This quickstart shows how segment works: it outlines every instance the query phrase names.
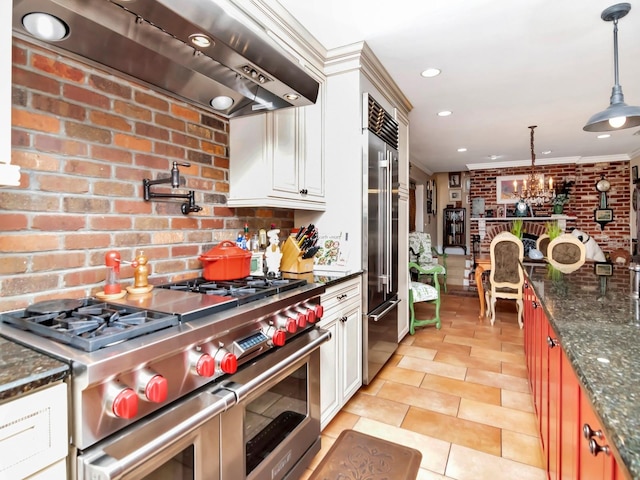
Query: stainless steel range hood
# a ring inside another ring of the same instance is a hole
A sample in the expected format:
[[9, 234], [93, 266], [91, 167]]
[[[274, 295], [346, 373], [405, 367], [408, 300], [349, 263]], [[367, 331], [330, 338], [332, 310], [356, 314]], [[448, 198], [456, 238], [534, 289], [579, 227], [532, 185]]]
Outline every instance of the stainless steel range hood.
[[[319, 85], [261, 29], [228, 0], [13, 0], [13, 31], [24, 38], [36, 38], [27, 32], [22, 20], [28, 13], [39, 12], [51, 14], [66, 23], [67, 33], [61, 40], [44, 42], [49, 46], [62, 49], [140, 80], [151, 87], [226, 116], [230, 117], [286, 107], [310, 105], [316, 102]], [[225, 96], [233, 98], [233, 104], [226, 109], [216, 110], [210, 104], [211, 98]], [[210, 46], [195, 46], [190, 38], [195, 34], [204, 34], [211, 42]]]

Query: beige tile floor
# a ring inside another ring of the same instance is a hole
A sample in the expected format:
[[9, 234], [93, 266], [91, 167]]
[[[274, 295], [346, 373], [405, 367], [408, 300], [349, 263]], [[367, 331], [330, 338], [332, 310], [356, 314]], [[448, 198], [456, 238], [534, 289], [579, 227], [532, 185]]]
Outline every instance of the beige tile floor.
[[[419, 329], [414, 336], [406, 335], [396, 353], [370, 385], [362, 387], [322, 433], [322, 449], [301, 479], [306, 480], [343, 429], [352, 429], [421, 450], [422, 458], [418, 480], [450, 479], [461, 480], [542, 480], [546, 477], [531, 395], [527, 381], [522, 332], [517, 326], [515, 302], [498, 301], [495, 326], [478, 319], [478, 297], [450, 294], [443, 295], [441, 308], [442, 330], [432, 326]], [[431, 306], [419, 305], [416, 313], [428, 318]]]

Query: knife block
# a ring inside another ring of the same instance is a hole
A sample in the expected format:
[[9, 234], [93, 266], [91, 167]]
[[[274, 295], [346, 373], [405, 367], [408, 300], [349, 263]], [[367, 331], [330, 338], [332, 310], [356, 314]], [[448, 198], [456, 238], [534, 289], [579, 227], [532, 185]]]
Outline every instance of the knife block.
[[313, 271], [314, 263], [314, 258], [302, 259], [302, 250], [300, 249], [295, 241], [295, 237], [289, 236], [281, 249], [282, 257], [280, 268], [281, 272], [296, 273], [305, 273]]

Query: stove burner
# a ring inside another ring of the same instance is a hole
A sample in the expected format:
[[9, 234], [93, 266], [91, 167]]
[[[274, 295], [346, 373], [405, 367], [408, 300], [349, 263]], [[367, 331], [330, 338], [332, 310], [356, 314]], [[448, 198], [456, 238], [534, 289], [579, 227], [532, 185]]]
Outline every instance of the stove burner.
[[221, 281], [210, 281], [203, 278], [199, 278], [158, 286], [162, 288], [201, 293], [208, 295], [227, 296], [233, 297], [237, 299], [239, 305], [244, 304], [279, 293], [297, 288], [306, 284], [306, 280], [286, 279], [267, 279], [259, 277], [247, 277], [239, 280]]
[[86, 351], [91, 352], [103, 347], [178, 324], [178, 318], [173, 315], [104, 303], [91, 303], [96, 301], [91, 299], [79, 300], [81, 306], [71, 311], [52, 312], [43, 314], [33, 313], [28, 309], [23, 312], [9, 312], [0, 316], [2, 320], [23, 329], [45, 336]]

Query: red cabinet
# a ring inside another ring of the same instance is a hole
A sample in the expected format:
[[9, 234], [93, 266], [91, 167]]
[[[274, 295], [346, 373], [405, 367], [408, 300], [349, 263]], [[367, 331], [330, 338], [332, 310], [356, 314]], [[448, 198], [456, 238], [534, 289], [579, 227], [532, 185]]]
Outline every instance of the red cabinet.
[[561, 356], [561, 415], [559, 424], [560, 450], [559, 454], [561, 459], [559, 467], [561, 480], [572, 480], [578, 478], [578, 457], [580, 436], [581, 432], [579, 410], [581, 390], [576, 376], [563, 350], [559, 349]]
[[598, 419], [593, 411], [585, 394], [581, 390], [580, 399], [580, 422], [582, 433], [579, 445], [579, 470], [581, 480], [614, 480], [615, 461]]
[[[548, 401], [548, 422], [547, 426], [548, 430], [548, 464], [547, 462], [550, 480], [559, 480], [561, 470], [560, 465], [562, 457], [561, 441], [560, 436], [563, 408], [562, 410], [562, 359], [563, 353], [558, 341], [557, 337], [550, 325], [546, 321], [548, 327], [546, 339], [548, 351], [548, 393], [547, 397]], [[567, 408], [572, 408], [568, 404]]]
[[618, 466], [602, 429], [600, 423], [580, 385], [577, 377], [551, 326], [541, 305], [530, 287], [525, 286], [524, 297], [524, 324], [525, 354], [543, 448], [543, 455], [550, 480], [625, 480], [629, 478], [622, 467]]

